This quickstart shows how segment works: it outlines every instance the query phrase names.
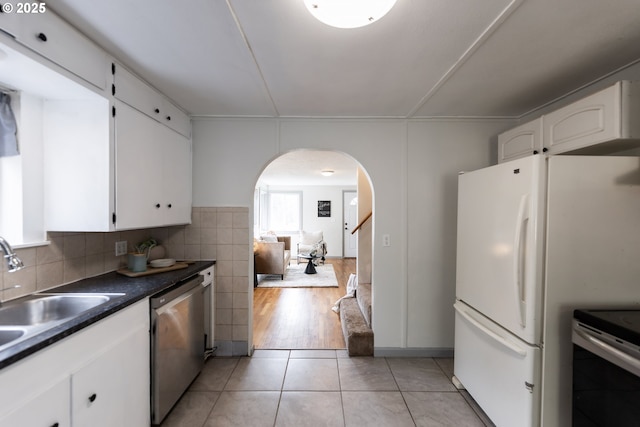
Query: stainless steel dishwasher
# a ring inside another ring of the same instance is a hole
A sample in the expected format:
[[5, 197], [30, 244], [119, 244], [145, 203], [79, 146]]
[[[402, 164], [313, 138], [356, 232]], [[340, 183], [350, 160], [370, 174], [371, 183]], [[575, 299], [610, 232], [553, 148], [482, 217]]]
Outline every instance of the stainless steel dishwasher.
[[203, 367], [205, 340], [203, 320], [204, 313], [203, 276], [196, 275], [168, 290], [150, 298], [151, 320], [151, 416], [152, 424], [160, 424], [165, 417]]

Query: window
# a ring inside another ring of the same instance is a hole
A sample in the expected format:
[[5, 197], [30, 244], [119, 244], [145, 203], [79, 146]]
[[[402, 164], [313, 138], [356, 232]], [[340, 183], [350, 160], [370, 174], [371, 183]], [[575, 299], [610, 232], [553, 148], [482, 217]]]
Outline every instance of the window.
[[42, 122], [43, 100], [39, 98], [23, 92], [12, 92], [11, 97], [11, 104], [18, 126], [20, 154], [15, 156], [5, 157], [0, 157], [0, 234], [15, 246], [23, 244], [44, 242], [45, 238], [43, 223], [43, 199]]
[[287, 233], [291, 234], [296, 233], [302, 228], [302, 192], [297, 191], [287, 192], [272, 191], [268, 193], [268, 230], [272, 230], [278, 233]]

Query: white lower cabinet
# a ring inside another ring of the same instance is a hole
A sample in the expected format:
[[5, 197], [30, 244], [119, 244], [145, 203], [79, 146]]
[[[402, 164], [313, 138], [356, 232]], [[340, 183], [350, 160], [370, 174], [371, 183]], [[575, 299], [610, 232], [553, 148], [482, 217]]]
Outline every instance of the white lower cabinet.
[[66, 338], [59, 342], [0, 371], [0, 414], [7, 414], [0, 418], [0, 426], [55, 426], [61, 427], [110, 426], [137, 427], [150, 425], [150, 404], [149, 323], [148, 300], [144, 300]]
[[139, 373], [149, 369], [148, 360], [137, 355], [147, 355], [149, 335], [147, 328], [138, 328], [105, 352], [71, 375], [72, 398], [71, 402], [73, 426], [109, 427], [114, 426], [144, 426], [148, 419], [148, 414], [139, 412], [138, 408], [145, 407], [149, 399], [148, 384], [134, 379], [141, 379]]
[[54, 384], [37, 395], [16, 410], [5, 417], [0, 418], [0, 426], [15, 426], [34, 427], [38, 426], [47, 427], [67, 427], [71, 426], [70, 415], [70, 379], [67, 377]]

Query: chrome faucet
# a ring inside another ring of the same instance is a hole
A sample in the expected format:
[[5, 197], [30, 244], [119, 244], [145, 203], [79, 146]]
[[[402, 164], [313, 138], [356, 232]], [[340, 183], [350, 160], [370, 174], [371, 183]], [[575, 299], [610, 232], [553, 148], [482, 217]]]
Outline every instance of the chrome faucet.
[[22, 261], [13, 250], [8, 242], [4, 238], [0, 236], [0, 247], [4, 253], [4, 257], [7, 261], [8, 271], [10, 272], [14, 272], [23, 268], [24, 266]]

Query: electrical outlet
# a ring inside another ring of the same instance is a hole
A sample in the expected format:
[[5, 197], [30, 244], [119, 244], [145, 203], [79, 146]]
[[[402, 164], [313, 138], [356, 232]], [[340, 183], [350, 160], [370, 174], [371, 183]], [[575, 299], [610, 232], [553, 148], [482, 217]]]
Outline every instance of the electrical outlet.
[[115, 256], [119, 256], [124, 255], [127, 253], [127, 241], [118, 241], [116, 242], [115, 243]]
[[390, 235], [386, 234], [382, 236], [382, 242], [383, 246], [387, 247], [391, 246], [390, 241]]

